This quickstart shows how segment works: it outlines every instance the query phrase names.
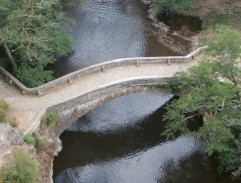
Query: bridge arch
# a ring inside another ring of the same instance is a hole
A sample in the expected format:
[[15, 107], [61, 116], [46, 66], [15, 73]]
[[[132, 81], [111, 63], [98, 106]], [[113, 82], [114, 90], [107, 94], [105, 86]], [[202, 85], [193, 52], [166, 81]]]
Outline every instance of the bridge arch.
[[172, 78], [135, 78], [130, 80], [120, 81], [104, 86], [98, 89], [85, 94], [78, 97], [62, 103], [51, 107], [47, 109], [47, 112], [58, 112], [60, 119], [57, 124], [57, 125], [44, 130], [50, 136], [54, 138], [60, 136], [75, 120], [89, 112], [98, 106], [118, 97], [127, 95], [133, 93], [149, 91], [157, 91], [161, 92], [170, 93], [171, 91], [166, 89], [162, 89], [152, 86], [162, 84], [171, 79]]

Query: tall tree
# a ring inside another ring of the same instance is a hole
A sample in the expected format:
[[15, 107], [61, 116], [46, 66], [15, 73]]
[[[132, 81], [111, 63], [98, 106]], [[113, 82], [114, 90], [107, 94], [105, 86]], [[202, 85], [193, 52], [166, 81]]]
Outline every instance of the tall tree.
[[65, 55], [68, 53], [72, 43], [72, 38], [61, 29], [60, 24], [64, 19], [65, 17], [62, 11], [62, 6], [60, 0], [20, 0], [17, 2], [13, 0], [1, 0], [0, 5], [1, 12], [0, 15], [1, 20], [0, 37], [0, 44], [3, 46], [11, 64], [14, 72], [23, 82], [29, 86], [36, 86], [36, 83], [41, 84], [45, 82], [51, 78], [51, 73], [49, 72], [43, 73], [47, 64], [52, 63], [55, 59], [55, 55]]
[[[207, 53], [216, 53], [217, 58], [211, 59], [207, 59], [199, 63], [199, 65], [191, 68], [186, 72], [182, 72], [176, 73], [174, 79], [169, 82], [168, 85], [174, 92], [182, 92], [182, 97], [178, 100], [176, 100], [167, 107], [168, 112], [165, 117], [169, 122], [164, 133], [163, 134], [170, 138], [178, 132], [186, 134], [194, 134], [200, 136], [202, 140], [206, 143], [207, 150], [209, 154], [215, 153], [218, 161], [220, 170], [227, 172], [231, 172], [234, 177], [241, 177], [241, 91], [241, 69], [237, 60], [239, 56], [236, 51], [229, 51], [232, 50], [240, 50], [238, 43], [229, 45], [229, 41], [225, 43], [223, 40], [229, 40], [234, 39], [234, 43], [241, 38], [226, 27], [218, 26], [212, 42], [210, 39], [210, 47]], [[204, 116], [204, 125], [194, 132], [191, 132], [188, 127], [189, 123], [188, 119], [198, 115]], [[223, 56], [223, 53], [229, 56]], [[220, 49], [215, 48], [217, 45]], [[216, 40], [217, 36], [220, 39]], [[232, 34], [225, 34], [229, 32]]]

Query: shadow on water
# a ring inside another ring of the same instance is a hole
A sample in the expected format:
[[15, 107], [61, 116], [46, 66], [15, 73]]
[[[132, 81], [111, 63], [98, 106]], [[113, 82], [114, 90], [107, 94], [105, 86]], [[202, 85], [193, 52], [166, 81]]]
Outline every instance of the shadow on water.
[[[54, 178], [56, 183], [68, 182], [83, 183], [149, 183], [159, 182], [172, 183], [191, 183], [195, 182], [222, 183], [231, 181], [228, 176], [218, 174], [216, 165], [214, 160], [206, 155], [202, 142], [198, 139], [181, 136], [174, 140], [167, 141], [159, 135], [163, 129], [165, 124], [161, 121], [162, 117], [165, 112], [164, 105], [172, 96], [149, 92], [147, 93], [143, 92], [118, 98], [98, 107], [82, 117], [60, 136], [63, 143], [63, 149], [60, 153], [54, 160]], [[202, 124], [201, 118], [195, 120], [196, 125], [191, 128], [196, 128]], [[121, 125], [116, 126], [117, 123]]]
[[[164, 101], [162, 100], [146, 107], [135, 106], [138, 109], [133, 109], [130, 103], [132, 101], [134, 106], [138, 103], [144, 105], [148, 104], [148, 99], [152, 99], [155, 96], [160, 99], [160, 94], [154, 93], [147, 97], [145, 93], [141, 93], [136, 96], [132, 94], [127, 97], [121, 97], [105, 104], [95, 109], [82, 117], [60, 136], [64, 148], [55, 159], [54, 164], [54, 171], [55, 175], [67, 168], [78, 166], [82, 166], [100, 161], [107, 161], [114, 158], [123, 157], [143, 151], [158, 144], [165, 139], [160, 136], [160, 132], [162, 131], [165, 124], [160, 122], [165, 109], [157, 105], [162, 105]], [[133, 112], [137, 111], [140, 116], [133, 116]], [[71, 159], [67, 158], [65, 164], [61, 161], [67, 157], [72, 157]], [[92, 114], [96, 118], [96, 112], [99, 117], [98, 119], [92, 119]], [[170, 98], [172, 95], [161, 95], [165, 98]], [[146, 100], [140, 101], [142, 97], [146, 97]], [[117, 122], [114, 118], [118, 118]], [[120, 106], [125, 106], [125, 109], [122, 107]], [[112, 110], [110, 111], [109, 105]], [[107, 114], [103, 114], [104, 111]], [[121, 116], [122, 114], [126, 116]], [[115, 111], [119, 109], [119, 111]], [[140, 109], [144, 108], [144, 110]]]
[[[164, 126], [164, 123], [157, 123], [155, 119], [161, 119], [164, 110], [165, 109], [161, 107], [151, 114], [144, 119], [134, 122], [134, 123], [138, 125], [128, 126], [121, 130], [108, 132], [109, 131], [101, 132], [89, 131], [85, 132], [81, 132], [65, 131], [61, 136], [62, 141], [64, 146], [67, 144], [68, 148], [66, 148], [56, 157], [55, 166], [56, 167], [55, 172], [60, 172], [68, 167], [83, 166], [87, 164], [91, 164], [100, 161], [107, 161], [115, 158], [128, 156], [139, 152], [154, 146], [158, 144], [162, 141], [164, 141], [164, 138], [161, 138], [160, 133]], [[68, 164], [62, 164], [62, 162], [58, 165], [58, 159], [62, 159], [63, 156], [70, 157], [74, 157], [68, 160]], [[71, 145], [67, 143], [72, 142]], [[87, 147], [89, 148], [82, 148]]]
[[187, 31], [194, 34], [197, 33], [199, 33], [202, 29], [202, 21], [201, 19], [197, 17], [187, 16], [182, 14], [170, 13], [169, 14], [165, 13], [166, 14], [162, 13], [164, 14], [158, 14], [158, 20], [162, 22], [172, 29], [172, 30], [176, 31], [180, 31], [184, 32]]

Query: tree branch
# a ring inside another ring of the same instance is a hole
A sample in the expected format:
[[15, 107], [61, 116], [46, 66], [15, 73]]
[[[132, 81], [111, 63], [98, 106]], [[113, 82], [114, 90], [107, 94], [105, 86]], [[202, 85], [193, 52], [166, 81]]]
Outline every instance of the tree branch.
[[15, 72], [17, 71], [17, 64], [13, 56], [12, 55], [10, 50], [6, 42], [3, 43], [3, 44], [6, 52], [9, 58]]

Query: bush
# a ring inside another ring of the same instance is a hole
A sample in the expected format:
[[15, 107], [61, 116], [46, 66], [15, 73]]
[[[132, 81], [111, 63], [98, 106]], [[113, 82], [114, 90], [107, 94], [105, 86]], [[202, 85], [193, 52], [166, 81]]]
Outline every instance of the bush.
[[34, 67], [27, 66], [23, 64], [20, 66], [19, 67], [17, 72], [15, 75], [20, 81], [28, 87], [36, 87], [41, 85], [52, 80], [53, 78], [52, 74], [54, 73], [52, 71], [44, 70], [46, 69], [42, 66], [38, 66]]
[[36, 141], [35, 137], [30, 134], [26, 134], [28, 135], [24, 135], [24, 141], [28, 144], [30, 144], [35, 145]]
[[54, 112], [51, 112], [46, 114], [42, 117], [41, 121], [49, 126], [50, 125], [55, 125], [57, 122], [59, 118], [58, 113]]
[[6, 122], [6, 117], [9, 110], [9, 105], [6, 101], [2, 100], [0, 100], [0, 122]]
[[6, 166], [2, 167], [0, 171], [0, 180], [5, 183], [32, 183], [38, 180], [39, 180], [40, 176], [39, 169], [37, 161], [33, 159], [31, 155], [25, 151], [21, 149], [14, 150], [12, 158], [10, 159], [10, 163]]
[[208, 45], [208, 47], [205, 51], [210, 55], [215, 57], [217, 56], [222, 59], [235, 59], [239, 57], [241, 52], [240, 44], [241, 40], [239, 33], [237, 31], [233, 30], [228, 27], [224, 25], [216, 25], [216, 29], [212, 38], [206, 41], [206, 43], [204, 43]]

